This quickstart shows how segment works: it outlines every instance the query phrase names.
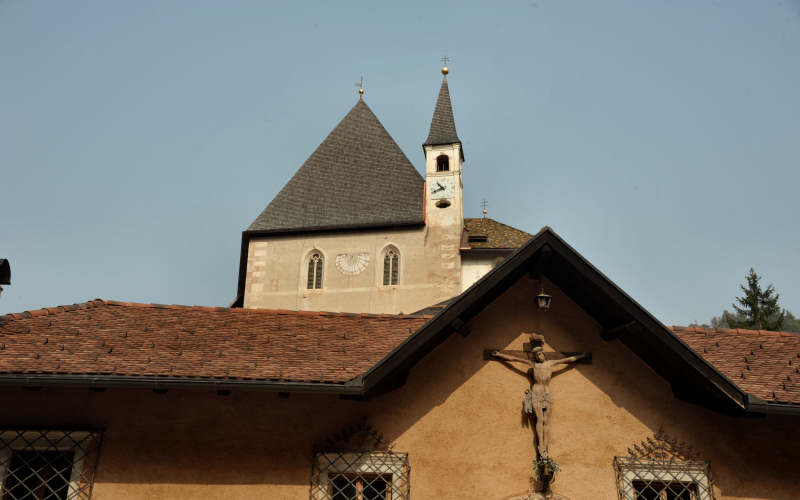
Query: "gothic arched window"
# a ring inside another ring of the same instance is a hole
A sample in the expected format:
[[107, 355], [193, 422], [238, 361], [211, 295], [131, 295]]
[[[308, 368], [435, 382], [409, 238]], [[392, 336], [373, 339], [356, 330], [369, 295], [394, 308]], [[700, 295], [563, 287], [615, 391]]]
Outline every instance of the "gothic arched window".
[[437, 164], [437, 172], [449, 171], [449, 158], [448, 156], [443, 154], [443, 155], [438, 156], [436, 160]]
[[322, 289], [323, 269], [324, 260], [321, 253], [317, 251], [313, 251], [310, 256], [308, 262], [307, 289]]
[[398, 285], [399, 267], [399, 253], [397, 249], [393, 247], [388, 247], [385, 251], [384, 256], [383, 279], [383, 285], [385, 286]]

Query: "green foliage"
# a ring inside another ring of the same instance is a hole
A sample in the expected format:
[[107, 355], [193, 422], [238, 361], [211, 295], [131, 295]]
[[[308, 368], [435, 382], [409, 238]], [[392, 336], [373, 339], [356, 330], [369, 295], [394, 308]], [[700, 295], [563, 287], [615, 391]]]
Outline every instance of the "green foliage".
[[800, 321], [787, 311], [781, 309], [778, 303], [779, 297], [772, 284], [763, 289], [760, 284], [761, 277], [751, 267], [746, 277], [746, 285], [739, 285], [744, 295], [736, 298], [733, 304], [734, 312], [724, 310], [721, 316], [712, 317], [711, 326], [717, 328], [737, 328], [762, 330], [781, 330], [786, 322], [788, 326], [800, 328]]
[[782, 328], [784, 331], [800, 333], [800, 318], [795, 317], [791, 312], [784, 310], [785, 314], [784, 320]]
[[736, 301], [732, 304], [736, 314], [723, 312], [723, 317], [732, 328], [743, 328], [771, 330], [781, 330], [785, 315], [778, 304], [779, 297], [772, 284], [763, 289], [760, 284], [761, 277], [751, 267], [746, 277], [747, 284], [739, 286], [744, 293], [743, 297], [736, 297]]

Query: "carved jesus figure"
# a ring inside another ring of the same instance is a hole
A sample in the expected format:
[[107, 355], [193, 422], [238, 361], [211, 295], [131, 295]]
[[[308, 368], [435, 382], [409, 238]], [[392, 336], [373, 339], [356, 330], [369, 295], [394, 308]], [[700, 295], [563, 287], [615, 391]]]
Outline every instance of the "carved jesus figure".
[[[558, 365], [564, 365], [588, 357], [587, 353], [583, 353], [555, 360], [547, 360], [541, 346], [536, 346], [531, 349], [529, 358], [498, 351], [491, 352], [493, 357], [511, 362], [520, 362], [529, 364], [532, 383], [530, 389], [526, 391], [523, 403], [523, 411], [530, 417], [535, 415], [535, 431], [538, 443], [537, 444], [540, 459], [548, 458], [548, 443], [549, 419], [553, 403], [550, 383], [554, 369]], [[545, 338], [541, 335], [533, 333], [530, 335], [532, 347], [535, 342], [542, 343]]]

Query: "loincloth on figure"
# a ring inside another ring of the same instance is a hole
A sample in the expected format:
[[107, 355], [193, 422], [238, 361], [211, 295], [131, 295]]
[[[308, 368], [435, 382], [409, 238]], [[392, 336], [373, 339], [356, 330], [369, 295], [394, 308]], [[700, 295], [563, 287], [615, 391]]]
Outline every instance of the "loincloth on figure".
[[551, 393], [540, 393], [534, 394], [529, 388], [525, 392], [525, 396], [523, 402], [523, 411], [528, 414], [534, 414], [534, 406], [538, 406], [542, 408], [547, 408], [551, 406], [553, 401]]

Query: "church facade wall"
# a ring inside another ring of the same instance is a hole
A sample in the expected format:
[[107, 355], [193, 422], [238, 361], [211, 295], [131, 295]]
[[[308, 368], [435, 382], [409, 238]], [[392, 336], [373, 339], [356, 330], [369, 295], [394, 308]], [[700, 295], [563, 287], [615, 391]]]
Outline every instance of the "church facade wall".
[[366, 418], [400, 452], [408, 452], [411, 474], [411, 499], [506, 500], [526, 492], [534, 454], [532, 430], [523, 423], [520, 403], [528, 383], [521, 373], [499, 362], [483, 360], [483, 349], [520, 349], [526, 338], [522, 331], [534, 331], [546, 335], [545, 351], [587, 351], [593, 354], [592, 364], [578, 364], [554, 376], [550, 454], [561, 468], [554, 485], [555, 492], [570, 499], [614, 500], [617, 496], [612, 460], [662, 427], [667, 433], [692, 445], [703, 458], [711, 461], [716, 499], [796, 499], [800, 483], [795, 467], [800, 459], [796, 417], [738, 418], [728, 417], [675, 399], [667, 383], [617, 341], [602, 342], [597, 324], [547, 281], [543, 286], [554, 297], [551, 311], [539, 314], [531, 305], [539, 284], [524, 278], [473, 320], [469, 336], [453, 335], [412, 369], [405, 386], [368, 402], [344, 400], [331, 396], [292, 394], [287, 400], [265, 392], [235, 392], [219, 397], [212, 391], [173, 391], [157, 395], [148, 390], [114, 389], [96, 393], [85, 389], [2, 389], [3, 408], [0, 423], [5, 428], [40, 426], [52, 428], [92, 426], [105, 429], [92, 500], [165, 499], [253, 499], [297, 500], [309, 498], [313, 445], [322, 443], [344, 426]]
[[[315, 233], [291, 236], [255, 237], [250, 239], [245, 284], [244, 307], [277, 309], [377, 313], [411, 313], [460, 293], [460, 273], [461, 267], [457, 239], [448, 238], [450, 231], [443, 231], [438, 226], [351, 232]], [[384, 254], [389, 247], [399, 251], [399, 268], [396, 285], [384, 285]], [[308, 260], [316, 250], [324, 260], [322, 285], [320, 289], [308, 288]]]
[[461, 290], [462, 292], [466, 290], [506, 258], [513, 251], [498, 252], [486, 252], [478, 253], [472, 252], [462, 253], [461, 257], [462, 267], [462, 281]]

